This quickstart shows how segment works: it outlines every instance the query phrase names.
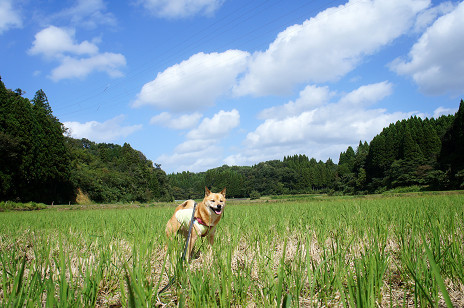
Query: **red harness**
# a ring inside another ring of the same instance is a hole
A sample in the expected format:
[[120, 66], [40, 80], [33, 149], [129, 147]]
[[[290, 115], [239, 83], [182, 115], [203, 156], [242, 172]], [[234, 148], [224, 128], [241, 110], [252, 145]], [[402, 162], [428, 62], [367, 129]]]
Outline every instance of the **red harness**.
[[206, 233], [200, 236], [203, 237], [207, 236], [211, 228], [211, 226], [207, 225], [199, 216], [198, 218], [194, 218], [198, 221], [198, 223], [204, 226], [208, 227], [208, 229]]

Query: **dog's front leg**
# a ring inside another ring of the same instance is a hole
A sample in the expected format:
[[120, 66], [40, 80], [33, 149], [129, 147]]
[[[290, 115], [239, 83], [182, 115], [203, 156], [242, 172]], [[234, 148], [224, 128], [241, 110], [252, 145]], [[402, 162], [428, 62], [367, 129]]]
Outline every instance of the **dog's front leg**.
[[214, 237], [216, 229], [216, 226], [212, 227], [209, 231], [207, 236], [208, 238], [208, 240], [211, 246], [214, 244]]

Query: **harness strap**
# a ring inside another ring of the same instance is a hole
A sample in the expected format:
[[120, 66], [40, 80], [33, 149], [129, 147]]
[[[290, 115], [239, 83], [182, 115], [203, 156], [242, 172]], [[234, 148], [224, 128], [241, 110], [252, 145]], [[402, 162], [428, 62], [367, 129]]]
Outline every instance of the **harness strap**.
[[197, 204], [198, 203], [194, 202], [194, 206], [193, 208], [191, 221], [189, 227], [188, 235], [187, 237], [186, 244], [182, 258], [183, 262], [185, 259], [185, 258], [188, 248], [190, 238], [195, 218], [194, 216], [195, 212], [195, 211]]
[[[186, 244], [183, 255], [182, 256], [182, 265], [185, 260], [185, 257], [187, 253], [191, 233], [195, 219], [194, 215], [197, 204], [198, 203], [194, 202], [194, 206], [193, 208], [192, 215], [189, 228]], [[165, 287], [164, 287], [158, 292], [158, 296], [162, 293], [166, 291], [174, 282], [175, 280], [175, 276], [173, 276]]]

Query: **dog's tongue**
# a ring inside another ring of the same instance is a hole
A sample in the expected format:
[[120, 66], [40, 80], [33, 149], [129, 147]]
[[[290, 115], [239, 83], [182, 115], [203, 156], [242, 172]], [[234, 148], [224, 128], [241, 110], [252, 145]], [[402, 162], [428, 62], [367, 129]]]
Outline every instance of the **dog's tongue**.
[[223, 210], [213, 209], [214, 212], [218, 215], [220, 215], [222, 211]]

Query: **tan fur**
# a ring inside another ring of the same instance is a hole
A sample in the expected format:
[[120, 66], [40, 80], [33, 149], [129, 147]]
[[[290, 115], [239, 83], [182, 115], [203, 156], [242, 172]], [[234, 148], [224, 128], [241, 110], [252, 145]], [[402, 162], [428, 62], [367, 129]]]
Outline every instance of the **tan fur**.
[[[194, 216], [197, 220], [199, 218], [210, 227], [207, 236], [210, 244], [214, 244], [214, 237], [217, 225], [221, 218], [224, 211], [226, 200], [225, 196], [226, 192], [226, 187], [219, 193], [213, 193], [205, 186], [205, 196], [203, 201], [197, 204]], [[189, 225], [185, 225], [181, 226], [176, 217], [176, 212], [183, 209], [190, 209], [194, 207], [194, 200], [188, 200], [177, 206], [172, 217], [168, 220], [166, 227], [166, 234], [169, 239], [178, 232], [181, 232], [187, 239]], [[190, 260], [191, 253], [198, 236], [197, 232], [192, 229], [188, 247], [187, 260]], [[217, 214], [214, 210], [220, 208], [220, 214]]]

